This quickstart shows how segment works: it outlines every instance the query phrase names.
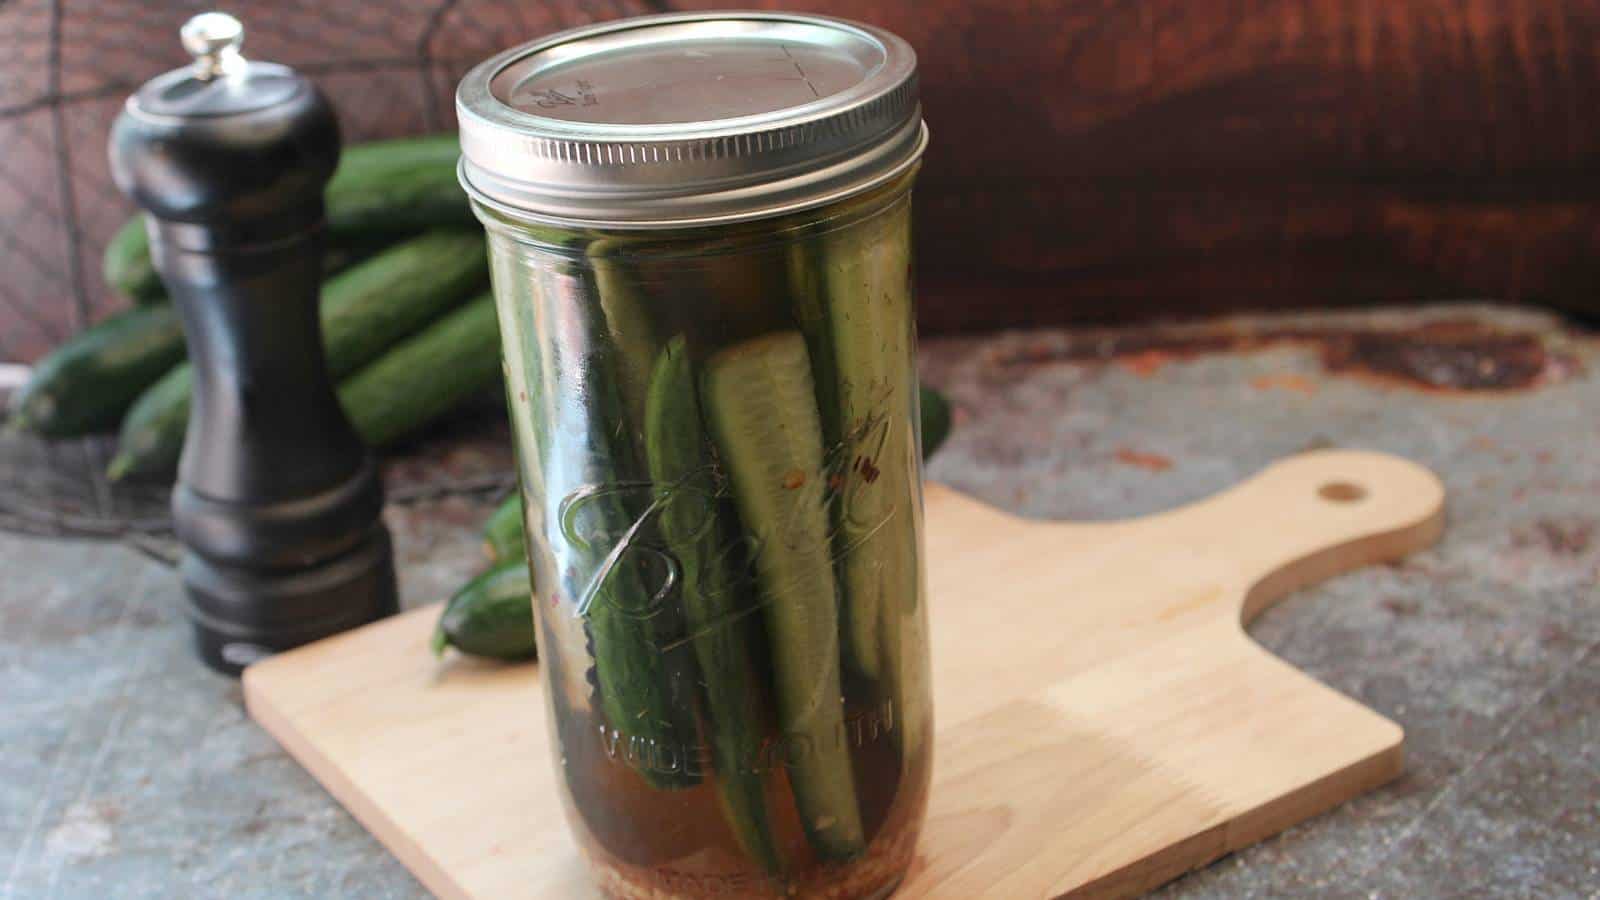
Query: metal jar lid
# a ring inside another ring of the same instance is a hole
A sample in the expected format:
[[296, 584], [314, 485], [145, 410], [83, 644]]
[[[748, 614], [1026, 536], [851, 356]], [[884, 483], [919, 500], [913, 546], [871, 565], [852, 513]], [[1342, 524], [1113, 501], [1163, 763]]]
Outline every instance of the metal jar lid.
[[905, 41], [882, 29], [822, 16], [757, 12], [644, 16], [569, 30], [500, 54], [469, 71], [458, 88], [456, 100], [463, 154], [460, 180], [477, 200], [516, 217], [569, 224], [638, 228], [724, 223], [758, 218], [816, 206], [885, 182], [916, 163], [926, 143], [917, 90], [915, 53]]

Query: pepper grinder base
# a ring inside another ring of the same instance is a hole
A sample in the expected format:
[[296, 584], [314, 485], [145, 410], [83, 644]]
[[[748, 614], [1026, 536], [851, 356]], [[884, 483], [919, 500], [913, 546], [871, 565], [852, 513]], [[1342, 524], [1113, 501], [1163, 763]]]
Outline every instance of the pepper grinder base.
[[[320, 564], [287, 572], [262, 571], [215, 563], [189, 551], [180, 566], [187, 596], [186, 611], [192, 623], [196, 650], [208, 668], [235, 677], [249, 664], [275, 654], [396, 613], [398, 604], [390, 535], [380, 523], [353, 550]], [[276, 622], [260, 614], [276, 610], [289, 616]], [[311, 620], [294, 612], [314, 608], [320, 614]]]

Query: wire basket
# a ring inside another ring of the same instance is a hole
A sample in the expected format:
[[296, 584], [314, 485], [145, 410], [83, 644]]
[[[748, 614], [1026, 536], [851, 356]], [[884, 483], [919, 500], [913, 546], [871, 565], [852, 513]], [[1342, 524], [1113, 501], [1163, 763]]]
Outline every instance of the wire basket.
[[[0, 428], [0, 532], [34, 535], [122, 541], [159, 560], [171, 562], [179, 555], [170, 520], [170, 475], [112, 483], [103, 475], [114, 449], [110, 436], [51, 441]], [[481, 498], [483, 506], [499, 500], [516, 488], [511, 442], [501, 392], [491, 390], [407, 444], [385, 454], [382, 460], [387, 502], [394, 508], [412, 506], [448, 497]]]

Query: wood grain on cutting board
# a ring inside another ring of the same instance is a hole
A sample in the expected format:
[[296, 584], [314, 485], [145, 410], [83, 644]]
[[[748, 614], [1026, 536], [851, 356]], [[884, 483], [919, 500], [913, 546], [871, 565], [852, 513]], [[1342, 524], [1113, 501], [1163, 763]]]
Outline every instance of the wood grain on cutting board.
[[[1133, 895], [1306, 818], [1399, 774], [1400, 727], [1267, 654], [1244, 634], [1242, 623], [1293, 588], [1428, 545], [1442, 527], [1443, 489], [1431, 472], [1394, 456], [1325, 450], [1280, 462], [1238, 487], [1180, 510], [1120, 523], [1073, 524], [1019, 520], [941, 486], [929, 486], [927, 543], [937, 736], [933, 793], [917, 860], [898, 897], [1009, 898]], [[244, 686], [250, 712], [433, 891], [444, 897], [591, 897], [560, 809], [537, 667], [434, 662], [425, 647], [437, 610], [428, 607], [276, 657], [247, 669]]]

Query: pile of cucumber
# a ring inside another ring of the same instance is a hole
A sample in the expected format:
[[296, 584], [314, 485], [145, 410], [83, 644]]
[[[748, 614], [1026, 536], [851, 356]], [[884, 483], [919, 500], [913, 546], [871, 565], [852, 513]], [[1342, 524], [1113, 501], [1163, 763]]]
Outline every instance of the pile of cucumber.
[[[348, 417], [369, 445], [383, 447], [408, 437], [470, 398], [493, 388], [500, 380], [498, 327], [488, 284], [485, 240], [456, 179], [457, 138], [451, 134], [357, 145], [346, 150], [326, 193], [328, 228], [320, 316], [326, 357]], [[28, 383], [13, 397], [9, 426], [52, 438], [74, 437], [120, 428], [118, 450], [108, 469], [108, 477], [168, 477], [175, 471], [188, 421], [191, 379], [180, 321], [153, 266], [144, 223], [135, 217], [116, 234], [104, 254], [104, 278], [134, 305], [79, 333], [38, 363]]]

